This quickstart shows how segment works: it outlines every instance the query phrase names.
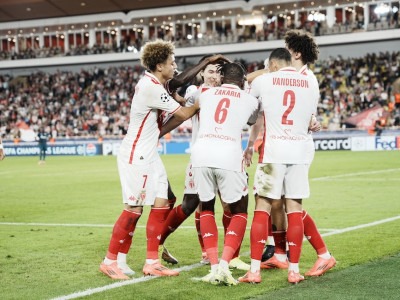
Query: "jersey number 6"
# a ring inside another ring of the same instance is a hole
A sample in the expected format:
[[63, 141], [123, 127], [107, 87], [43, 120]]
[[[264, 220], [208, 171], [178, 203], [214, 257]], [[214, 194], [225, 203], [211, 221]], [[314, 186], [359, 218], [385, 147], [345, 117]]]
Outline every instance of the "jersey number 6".
[[222, 124], [226, 119], [228, 111], [228, 109], [230, 105], [230, 99], [227, 98], [223, 98], [219, 103], [216, 109], [215, 114], [215, 120], [218, 124]]
[[290, 96], [290, 103], [288, 107], [284, 113], [282, 117], [282, 124], [287, 125], [293, 125], [293, 120], [289, 120], [287, 119], [289, 114], [290, 114], [293, 109], [295, 105], [295, 95], [293, 91], [292, 90], [288, 90], [286, 91], [285, 91], [283, 99], [283, 106], [287, 106], [288, 104], [288, 99]]

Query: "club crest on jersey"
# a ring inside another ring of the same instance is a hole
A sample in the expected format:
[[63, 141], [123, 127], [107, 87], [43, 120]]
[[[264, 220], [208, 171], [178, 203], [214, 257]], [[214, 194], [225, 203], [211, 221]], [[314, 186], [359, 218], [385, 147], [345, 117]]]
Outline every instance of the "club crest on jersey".
[[161, 94], [161, 101], [165, 103], [168, 102], [169, 102], [169, 98], [170, 98], [168, 94], [165, 92]]

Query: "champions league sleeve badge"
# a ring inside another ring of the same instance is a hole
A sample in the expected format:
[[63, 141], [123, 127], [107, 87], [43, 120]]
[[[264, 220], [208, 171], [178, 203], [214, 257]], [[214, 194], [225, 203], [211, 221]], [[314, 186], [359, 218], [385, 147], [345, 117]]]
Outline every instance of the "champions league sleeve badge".
[[166, 92], [165, 92], [161, 94], [161, 101], [164, 103], [169, 102], [170, 97], [169, 96]]

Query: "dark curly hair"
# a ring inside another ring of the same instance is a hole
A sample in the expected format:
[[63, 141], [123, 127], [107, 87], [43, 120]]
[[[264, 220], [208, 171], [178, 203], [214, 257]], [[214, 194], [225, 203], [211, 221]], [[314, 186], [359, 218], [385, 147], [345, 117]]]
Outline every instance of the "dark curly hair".
[[305, 31], [299, 30], [290, 30], [285, 34], [284, 39], [286, 44], [289, 49], [295, 52], [301, 53], [302, 61], [305, 64], [314, 63], [318, 59], [319, 51], [318, 46], [310, 33]]
[[172, 42], [160, 40], [155, 41], [146, 43], [143, 49], [141, 60], [141, 64], [147, 69], [151, 71], [155, 71], [158, 63], [163, 63], [167, 60], [169, 56], [174, 54], [175, 47]]
[[223, 82], [231, 82], [240, 83], [247, 73], [245, 69], [242, 64], [235, 62], [234, 63], [230, 63], [220, 66], [219, 71], [223, 77]]

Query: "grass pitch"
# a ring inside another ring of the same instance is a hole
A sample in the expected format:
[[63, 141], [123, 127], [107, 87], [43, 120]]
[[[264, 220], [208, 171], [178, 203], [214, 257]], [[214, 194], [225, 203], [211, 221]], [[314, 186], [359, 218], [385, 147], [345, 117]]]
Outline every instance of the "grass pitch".
[[[173, 278], [156, 278], [141, 282], [141, 273], [146, 253], [145, 228], [149, 209], [145, 208], [135, 233], [131, 250], [128, 256], [128, 263], [137, 273], [134, 280], [123, 286], [98, 271], [99, 264], [106, 253], [113, 225], [122, 210], [121, 192], [115, 157], [49, 157], [46, 165], [37, 165], [37, 157], [7, 158], [0, 163], [0, 283], [1, 299], [48, 299], [71, 295], [81, 291], [91, 299], [244, 299], [256, 297], [275, 298], [340, 299], [347, 298], [356, 299], [397, 298], [398, 279], [391, 275], [397, 272], [392, 265], [398, 265], [400, 249], [400, 204], [399, 200], [400, 182], [400, 151], [386, 152], [336, 152], [317, 152], [310, 171], [311, 197], [303, 201], [304, 207], [315, 220], [329, 249], [338, 261], [337, 266], [321, 278], [311, 278], [295, 286], [288, 285], [286, 270], [262, 270], [263, 283], [256, 285], [240, 284], [234, 287], [214, 286], [192, 280], [208, 274], [209, 266], [196, 266], [200, 259], [201, 253], [192, 216], [167, 241], [168, 248], [180, 261], [177, 268], [188, 266], [192, 268]], [[181, 203], [186, 165], [189, 159], [189, 155], [171, 155], [163, 157], [170, 181], [177, 198], [177, 204]], [[316, 259], [316, 254], [308, 242], [304, 242], [300, 266], [301, 273], [307, 272]], [[242, 259], [249, 262], [249, 229], [242, 244]], [[253, 217], [254, 199], [250, 196], [248, 228]], [[374, 282], [384, 289], [384, 294], [366, 292], [372, 289]], [[218, 203], [216, 209], [217, 224], [222, 225], [222, 210]], [[249, 171], [251, 185], [255, 169], [254, 165]], [[246, 272], [234, 270], [233, 274], [238, 278]], [[224, 237], [220, 233], [220, 247]], [[103, 287], [103, 291], [90, 290]], [[115, 288], [110, 288], [110, 284], [116, 284]], [[379, 224], [373, 222], [387, 220]]]

